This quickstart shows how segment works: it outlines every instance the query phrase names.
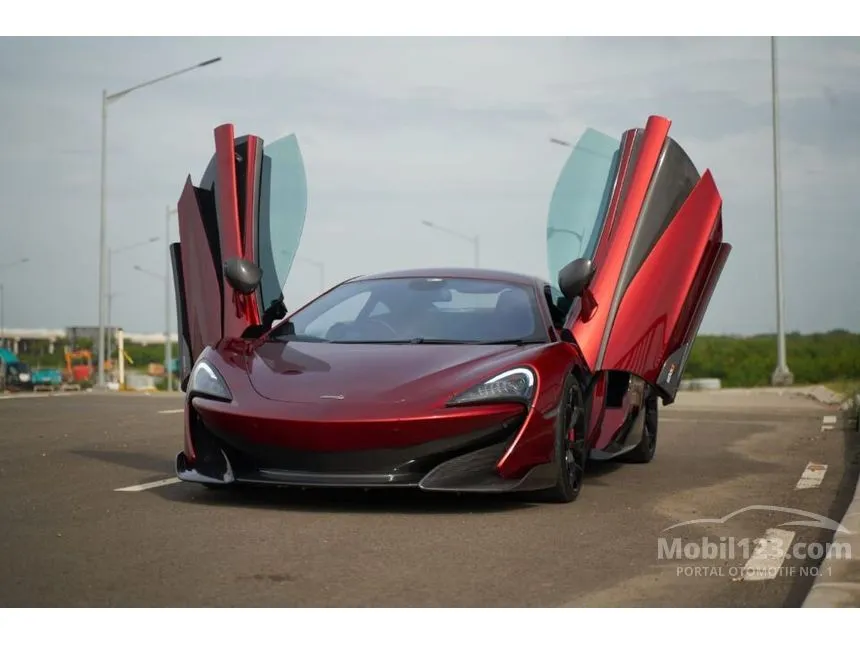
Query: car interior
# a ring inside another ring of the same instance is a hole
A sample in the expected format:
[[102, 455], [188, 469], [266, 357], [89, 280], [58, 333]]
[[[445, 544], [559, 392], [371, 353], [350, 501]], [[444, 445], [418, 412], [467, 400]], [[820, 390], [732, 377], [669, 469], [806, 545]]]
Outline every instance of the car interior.
[[417, 338], [438, 339], [467, 342], [519, 339], [534, 339], [542, 333], [533, 303], [525, 289], [508, 288], [497, 294], [487, 294], [479, 307], [456, 306], [456, 295], [450, 289], [418, 290], [411, 292], [409, 298], [398, 297], [386, 302], [379, 300], [369, 302], [352, 322], [337, 322], [326, 331], [325, 338], [330, 341], [355, 342], [367, 339], [392, 340]]

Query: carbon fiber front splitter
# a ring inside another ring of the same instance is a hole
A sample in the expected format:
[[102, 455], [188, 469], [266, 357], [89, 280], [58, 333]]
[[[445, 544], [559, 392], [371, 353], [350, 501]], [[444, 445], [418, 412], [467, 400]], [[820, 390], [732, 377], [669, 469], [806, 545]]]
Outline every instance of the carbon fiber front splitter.
[[496, 444], [454, 458], [444, 462], [425, 474], [405, 472], [401, 473], [312, 472], [271, 468], [234, 469], [226, 453], [222, 450], [219, 455], [208, 455], [205, 464], [190, 464], [182, 451], [176, 457], [176, 473], [179, 480], [211, 486], [230, 486], [236, 484], [245, 484], [309, 488], [413, 488], [436, 492], [481, 493], [508, 493], [539, 490], [550, 487], [554, 484], [555, 466], [551, 463], [536, 466], [522, 478], [506, 479], [498, 475], [494, 467], [505, 450], [505, 444]]

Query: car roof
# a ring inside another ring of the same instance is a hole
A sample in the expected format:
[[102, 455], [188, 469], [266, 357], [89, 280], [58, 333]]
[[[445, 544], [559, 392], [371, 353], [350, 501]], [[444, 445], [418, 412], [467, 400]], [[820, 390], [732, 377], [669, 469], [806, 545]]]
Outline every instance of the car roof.
[[489, 269], [448, 267], [450, 268], [420, 268], [383, 272], [357, 276], [346, 281], [353, 282], [380, 279], [407, 278], [449, 278], [494, 280], [525, 285], [544, 284], [545, 280], [526, 274]]

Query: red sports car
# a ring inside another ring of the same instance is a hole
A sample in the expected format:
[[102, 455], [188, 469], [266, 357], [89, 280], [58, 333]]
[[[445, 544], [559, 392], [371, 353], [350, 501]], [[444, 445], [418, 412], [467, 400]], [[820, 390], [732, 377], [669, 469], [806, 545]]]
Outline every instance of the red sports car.
[[551, 501], [570, 502], [579, 496], [587, 460], [623, 459], [643, 463], [654, 457], [658, 433], [658, 402], [672, 404], [696, 333], [731, 247], [722, 241], [721, 198], [709, 170], [700, 175], [682, 148], [668, 136], [670, 121], [654, 115], [644, 127], [624, 132], [614, 153], [585, 166], [585, 178], [567, 198], [572, 220], [569, 263], [559, 271], [556, 285], [539, 278], [493, 270], [465, 269], [406, 270], [353, 278], [334, 287], [288, 315], [277, 281], [278, 227], [290, 211], [276, 182], [284, 164], [269, 155], [258, 137], [235, 138], [231, 124], [215, 129], [216, 152], [199, 188], [188, 179], [179, 203], [180, 242], [171, 246], [177, 297], [185, 403], [185, 444], [175, 463], [179, 479], [215, 487], [245, 483], [309, 487], [415, 487], [429, 491], [503, 493], [524, 490]]

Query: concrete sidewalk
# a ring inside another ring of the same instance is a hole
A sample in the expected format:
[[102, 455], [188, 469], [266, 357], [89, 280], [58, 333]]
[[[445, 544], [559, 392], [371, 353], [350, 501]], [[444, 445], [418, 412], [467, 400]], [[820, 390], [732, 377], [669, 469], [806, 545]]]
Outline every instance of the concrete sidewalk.
[[[853, 498], [840, 522], [848, 533], [838, 533], [833, 536], [833, 541], [848, 547], [850, 551], [843, 548], [831, 550], [820, 565], [819, 574], [803, 604], [803, 608], [860, 608], [860, 481], [855, 486]], [[846, 407], [843, 412], [843, 432], [860, 432], [860, 394], [854, 398], [853, 405]], [[860, 460], [860, 447], [856, 447], [853, 455], [848, 455], [848, 463], [853, 464], [856, 470]]]
[[672, 409], [720, 409], [725, 407], [756, 409], [830, 409], [835, 412], [843, 398], [825, 387], [815, 386], [800, 388], [728, 388], [717, 390], [687, 391], [679, 392]]

